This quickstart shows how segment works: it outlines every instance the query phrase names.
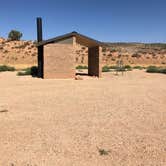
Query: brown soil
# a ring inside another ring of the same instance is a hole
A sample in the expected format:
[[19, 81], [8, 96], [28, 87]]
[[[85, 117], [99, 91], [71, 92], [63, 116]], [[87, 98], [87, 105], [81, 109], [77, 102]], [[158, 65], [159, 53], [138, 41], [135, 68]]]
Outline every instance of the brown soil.
[[0, 118], [0, 165], [3, 166], [81, 166], [121, 166], [136, 166], [166, 166], [166, 160], [166, 79], [165, 75], [159, 74], [149, 74], [142, 71], [135, 70], [124, 74], [124, 76], [115, 76], [114, 73], [104, 73], [102, 79], [85, 77], [84, 80], [44, 80], [27, 76], [16, 76], [15, 72], [8, 72], [0, 73], [1, 84], [0, 89]]

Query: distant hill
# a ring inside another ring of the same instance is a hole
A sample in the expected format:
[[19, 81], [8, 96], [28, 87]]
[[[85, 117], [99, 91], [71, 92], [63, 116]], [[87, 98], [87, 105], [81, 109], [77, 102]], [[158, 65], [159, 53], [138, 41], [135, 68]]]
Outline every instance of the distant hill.
[[[134, 65], [145, 65], [143, 66], [152, 65], [166, 65], [166, 44], [160, 43], [153, 43], [149, 44], [139, 43], [104, 43], [108, 46], [102, 48], [103, 57], [102, 60], [103, 65], [107, 65], [116, 64], [117, 59], [123, 59], [123, 60], [125, 64]], [[77, 52], [77, 62], [80, 63], [87, 63], [87, 48], [83, 47], [80, 47], [80, 51]]]
[[[158, 43], [145, 44], [143, 43], [106, 43], [108, 47], [103, 47], [102, 50], [103, 55], [102, 60], [102, 64], [105, 65], [112, 65], [116, 64], [117, 59], [122, 58], [125, 64], [134, 65], [145, 65], [143, 66], [152, 65], [166, 65], [166, 44]], [[17, 68], [22, 68], [34, 65], [38, 64], [37, 63], [37, 50], [33, 41], [8, 41], [7, 39], [1, 38], [0, 39], [0, 64], [4, 64], [14, 66]], [[76, 65], [87, 65], [88, 61], [88, 55], [87, 57], [88, 49], [89, 48], [79, 45], [77, 45], [76, 56]]]
[[37, 61], [37, 50], [35, 46], [33, 41], [8, 41], [7, 39], [1, 38], [0, 39], [0, 64], [5, 64], [15, 66], [19, 68], [35, 65], [36, 65]]

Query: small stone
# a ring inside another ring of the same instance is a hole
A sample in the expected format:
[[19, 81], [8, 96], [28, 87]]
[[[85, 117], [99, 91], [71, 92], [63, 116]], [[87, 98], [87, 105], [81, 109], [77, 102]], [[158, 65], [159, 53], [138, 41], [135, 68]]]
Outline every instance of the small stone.
[[83, 78], [81, 76], [77, 75], [76, 77], [75, 75], [75, 80], [83, 80]]

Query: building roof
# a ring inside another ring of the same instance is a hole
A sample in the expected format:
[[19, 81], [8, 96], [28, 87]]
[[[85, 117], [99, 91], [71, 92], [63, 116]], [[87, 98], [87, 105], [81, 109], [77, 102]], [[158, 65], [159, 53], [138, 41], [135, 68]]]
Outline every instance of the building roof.
[[106, 44], [102, 42], [101, 42], [86, 36], [81, 34], [74, 31], [75, 32], [68, 33], [61, 36], [57, 36], [57, 37], [51, 39], [45, 40], [42, 41], [37, 43], [37, 46], [42, 46], [50, 43], [54, 43], [59, 42], [72, 37], [76, 37], [76, 42], [77, 42], [88, 47], [97, 46], [102, 46]]

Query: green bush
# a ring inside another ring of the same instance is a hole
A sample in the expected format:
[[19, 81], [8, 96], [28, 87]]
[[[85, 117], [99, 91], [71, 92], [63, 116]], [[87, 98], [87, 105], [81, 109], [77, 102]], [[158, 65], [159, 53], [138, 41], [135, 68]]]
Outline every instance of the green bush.
[[155, 66], [149, 66], [146, 71], [150, 73], [158, 73], [159, 72], [159, 68]]
[[166, 74], [166, 68], [162, 69], [161, 69], [160, 73]]
[[123, 68], [128, 71], [131, 71], [132, 69], [133, 68], [129, 65], [125, 65]]
[[132, 67], [129, 65], [124, 65], [126, 66], [118, 67], [117, 65], [116, 70], [117, 71], [132, 71]]
[[16, 40], [16, 41], [21, 39], [21, 38], [23, 34], [20, 32], [16, 30], [11, 30], [8, 35], [8, 38], [13, 41]]
[[140, 66], [134, 66], [133, 69], [138, 69], [141, 70], [145, 68], [141, 66]]
[[133, 68], [129, 65], [126, 65], [122, 67], [121, 68], [117, 66], [103, 66], [102, 71], [103, 72], [110, 72], [111, 70], [109, 69], [113, 69], [117, 71], [131, 71], [132, 69]]
[[161, 73], [166, 74], [166, 68], [159, 67], [153, 66], [149, 66], [146, 71], [146, 72], [151, 73]]
[[102, 72], [110, 72], [110, 67], [108, 66], [103, 66], [102, 68]]
[[126, 71], [125, 67], [120, 67], [122, 68], [118, 67], [117, 67], [116, 71]]
[[0, 72], [9, 71], [15, 71], [15, 68], [13, 67], [8, 66], [4, 65], [1, 65], [0, 68]]
[[23, 69], [23, 71], [18, 72], [17, 75], [20, 76], [32, 75], [33, 77], [37, 76], [38, 70], [36, 66], [33, 66], [30, 68]]
[[109, 69], [117, 69], [117, 66], [109, 66]]
[[88, 69], [88, 66], [85, 66], [79, 65], [75, 68], [78, 69]]
[[16, 74], [19, 76], [21, 76], [32, 75], [28, 72], [23, 72], [21, 71]]
[[109, 51], [112, 53], [117, 51], [117, 50], [113, 48]]

